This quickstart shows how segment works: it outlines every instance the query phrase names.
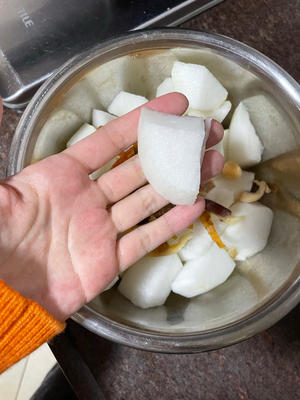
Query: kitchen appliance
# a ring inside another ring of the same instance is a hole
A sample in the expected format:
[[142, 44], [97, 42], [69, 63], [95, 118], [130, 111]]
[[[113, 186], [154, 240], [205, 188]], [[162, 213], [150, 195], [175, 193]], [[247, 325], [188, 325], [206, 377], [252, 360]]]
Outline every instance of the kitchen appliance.
[[174, 26], [217, 4], [223, 0], [142, 0], [78, 0], [25, 0], [0, 0], [0, 93], [6, 106], [12, 108], [24, 108], [38, 87], [59, 67], [70, 58], [105, 39], [126, 31], [157, 26]]

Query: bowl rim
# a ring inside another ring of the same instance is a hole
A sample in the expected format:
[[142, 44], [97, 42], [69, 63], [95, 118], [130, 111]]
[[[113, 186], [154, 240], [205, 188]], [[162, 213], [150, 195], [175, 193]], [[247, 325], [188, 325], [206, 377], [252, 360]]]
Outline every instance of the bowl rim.
[[[182, 29], [160, 28], [162, 29], [140, 30], [124, 34], [102, 42], [98, 45], [79, 54], [69, 60], [58, 69], [39, 89], [30, 102], [20, 120], [13, 138], [8, 159], [7, 176], [15, 174], [23, 168], [27, 146], [34, 126], [45, 104], [61, 84], [84, 68], [91, 64], [101, 54], [108, 55], [114, 53], [119, 49], [125, 49], [131, 46], [146, 46], [147, 50], [159, 43], [165, 43], [165, 47], [181, 47], [185, 45], [204, 46], [229, 55], [245, 65], [255, 68], [267, 79], [273, 81], [284, 92], [288, 102], [292, 103], [300, 112], [300, 86], [291, 76], [278, 65], [260, 52], [238, 41], [219, 34]], [[300, 300], [300, 276], [296, 276], [295, 280], [286, 287], [287, 283], [276, 292], [272, 298], [249, 315], [223, 327], [203, 332], [183, 333], [158, 333], [141, 328], [135, 328], [115, 321], [95, 311], [87, 305], [73, 315], [72, 319], [91, 331], [110, 340], [139, 349], [151, 351], [170, 353], [195, 353], [215, 349], [233, 344], [246, 339], [263, 330], [267, 329], [287, 314]], [[118, 58], [124, 54], [117, 54]], [[136, 51], [131, 49], [129, 53]]]

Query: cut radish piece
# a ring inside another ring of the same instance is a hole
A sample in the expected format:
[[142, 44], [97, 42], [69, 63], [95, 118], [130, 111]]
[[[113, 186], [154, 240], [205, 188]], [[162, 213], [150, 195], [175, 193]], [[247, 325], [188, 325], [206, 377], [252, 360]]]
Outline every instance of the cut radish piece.
[[250, 191], [252, 187], [255, 174], [253, 172], [243, 171], [242, 170], [242, 174], [239, 178], [233, 179], [227, 178], [224, 174], [220, 174], [216, 177], [213, 180], [213, 184], [214, 182], [216, 188], [220, 188], [225, 189], [229, 191], [233, 194], [234, 198], [234, 201], [238, 200], [239, 197], [242, 192], [246, 191]]
[[203, 111], [192, 109], [188, 109], [187, 114], [187, 115], [192, 116], [207, 118], [209, 117], [216, 120], [221, 123], [222, 123], [225, 118], [230, 111], [232, 105], [230, 101], [226, 100], [218, 109], [211, 111]]
[[250, 120], [249, 114], [243, 103], [241, 102], [236, 109], [232, 117], [229, 129], [228, 146], [227, 144], [228, 159], [237, 163], [242, 167], [248, 167], [256, 164], [260, 162], [264, 148], [260, 140], [255, 131], [255, 129]]
[[238, 202], [231, 207], [233, 217], [241, 216], [245, 217], [239, 222], [232, 225], [228, 225], [223, 234], [222, 239], [224, 243], [228, 248], [235, 247], [238, 253], [236, 260], [244, 260], [248, 257], [250, 257], [262, 250], [266, 245], [270, 233], [273, 217], [273, 213], [271, 209], [259, 203], [244, 203]]
[[138, 136], [139, 156], [144, 173], [149, 182], [154, 188], [159, 193], [173, 204], [193, 204], [197, 197], [200, 185], [200, 170], [207, 136], [202, 118], [176, 116], [162, 113], [143, 108], [141, 112], [138, 129]]
[[212, 245], [213, 241], [207, 231], [203, 225], [199, 220], [194, 223], [194, 232], [193, 236], [186, 244], [178, 253], [182, 261], [187, 261], [202, 256], [208, 249]]
[[73, 112], [79, 116], [84, 122], [89, 122], [92, 118], [92, 109], [101, 107], [101, 103], [98, 99], [98, 95], [96, 87], [90, 84], [90, 83], [86, 78], [80, 80], [71, 87], [61, 98], [60, 104], [63, 108]]
[[146, 308], [163, 305], [171, 291], [171, 284], [181, 269], [183, 264], [177, 254], [173, 255], [158, 257], [153, 257], [147, 256], [142, 259], [129, 268], [123, 275], [120, 285], [118, 286], [118, 290], [134, 304], [142, 308]]
[[185, 297], [189, 298], [206, 292], [223, 283], [230, 275], [235, 267], [235, 263], [225, 250], [221, 249], [214, 242], [201, 257], [186, 262], [184, 266], [175, 279], [172, 284], [172, 291]]
[[224, 161], [227, 161], [228, 159], [228, 141], [229, 133], [229, 129], [225, 129], [224, 131], [224, 135], [222, 140], [223, 146], [223, 151]]
[[112, 120], [116, 118], [117, 117], [106, 112], [101, 110], [93, 109], [92, 116], [92, 122], [93, 126], [97, 128], [101, 127], [105, 125]]
[[128, 55], [116, 58], [97, 67], [87, 74], [86, 78], [90, 84], [95, 90], [97, 94], [98, 106], [94, 106], [91, 108], [107, 110], [107, 108], [111, 103], [116, 95], [123, 90], [134, 93], [138, 90], [138, 93], [144, 94], [141, 90], [148, 89], [148, 86], [141, 82], [141, 76], [143, 72], [144, 62], [143, 60], [131, 55]]
[[188, 99], [190, 107], [197, 110], [206, 111], [215, 110], [220, 107], [227, 97], [228, 93], [227, 91], [215, 77], [205, 66], [201, 65], [185, 63], [177, 61], [173, 64], [172, 74], [172, 78], [175, 90], [184, 94]]
[[209, 150], [214, 150], [218, 151], [223, 155], [224, 159], [224, 161], [227, 161], [227, 155], [226, 157], [227, 151], [227, 142], [229, 130], [227, 129], [225, 130], [224, 131], [224, 135], [222, 140], [212, 147], [209, 148]]
[[263, 161], [295, 149], [295, 148], [299, 148], [299, 144], [296, 139], [298, 136], [295, 130], [295, 126], [288, 122], [287, 116], [280, 107], [281, 107], [277, 101], [276, 96], [274, 97], [270, 94], [263, 92], [263, 94], [259, 94], [249, 98], [244, 98], [243, 103], [247, 109], [251, 117], [251, 121], [255, 128], [257, 134], [260, 138], [264, 145], [264, 150], [262, 158]]
[[221, 140], [221, 141], [217, 143], [217, 144], [210, 148], [208, 149], [211, 150], [215, 150], [217, 151], [224, 156], [224, 147], [223, 140]]
[[65, 149], [67, 142], [71, 136], [80, 126], [84, 122], [77, 115], [70, 111], [62, 109], [56, 109], [50, 116], [43, 126], [37, 139], [32, 158], [32, 162], [40, 160], [44, 158], [60, 152]]
[[109, 113], [113, 114], [119, 117], [148, 102], [148, 101], [145, 97], [133, 94], [128, 92], [122, 91], [114, 98], [114, 99], [108, 108]]
[[87, 123], [84, 123], [78, 130], [71, 138], [67, 143], [67, 147], [69, 147], [73, 145], [79, 141], [90, 135], [96, 131], [96, 128], [93, 126]]
[[232, 103], [228, 100], [227, 100], [217, 109], [212, 113], [211, 113], [210, 117], [216, 120], [221, 123], [222, 123], [230, 111], [232, 106]]
[[170, 93], [175, 91], [174, 88], [173, 82], [171, 78], [167, 78], [157, 87], [156, 96], [157, 97]]
[[213, 201], [227, 208], [229, 208], [234, 202], [234, 195], [232, 191], [222, 187], [218, 186], [215, 187], [209, 191], [205, 198]]

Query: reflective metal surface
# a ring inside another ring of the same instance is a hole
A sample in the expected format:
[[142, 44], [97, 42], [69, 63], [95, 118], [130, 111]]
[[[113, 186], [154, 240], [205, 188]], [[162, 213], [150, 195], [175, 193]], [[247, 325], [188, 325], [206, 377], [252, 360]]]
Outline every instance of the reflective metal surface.
[[6, 106], [13, 108], [21, 108], [27, 103], [41, 83], [66, 61], [75, 55], [97, 44], [102, 40], [129, 30], [160, 25], [171, 26], [180, 23], [193, 16], [222, 1], [223, 0], [161, 0], [144, 1], [136, 0], [127, 1], [121, 0], [85, 0], [83, 4], [82, 0], [39, 0], [0, 0], [0, 93]]
[[[32, 100], [22, 117], [12, 144], [9, 160], [8, 174], [14, 174], [30, 162], [42, 138], [48, 135], [47, 127], [52, 117], [62, 110], [75, 114], [79, 124], [90, 119], [90, 109], [94, 104], [105, 108], [120, 85], [149, 97], [153, 96], [153, 87], [161, 77], [158, 70], [167, 75], [173, 59], [206, 64], [227, 88], [234, 108], [242, 99], [246, 102], [257, 131], [265, 146], [264, 162], [256, 168], [257, 178], [275, 179], [285, 195], [287, 188], [295, 206], [299, 198], [299, 177], [296, 170], [288, 166], [297, 162], [300, 145], [300, 94], [299, 85], [277, 65], [258, 52], [234, 40], [217, 35], [181, 30], [154, 30], [133, 33], [108, 41], [86, 53], [80, 54], [68, 62], [42, 86]], [[237, 265], [235, 272], [223, 285], [206, 294], [188, 300], [173, 294], [168, 299], [164, 306], [143, 310], [134, 306], [114, 289], [104, 293], [73, 316], [74, 320], [96, 333], [121, 343], [146, 350], [178, 353], [203, 351], [225, 346], [243, 340], [272, 325], [290, 311], [300, 301], [300, 216], [277, 197], [279, 192], [274, 190], [270, 203], [275, 215], [268, 245], [261, 253]], [[64, 132], [65, 137], [51, 137], [45, 155], [60, 151], [72, 132]], [[84, 102], [85, 107], [77, 108], [76, 95], [90, 93]], [[107, 72], [116, 86], [105, 87], [107, 80], [99, 81]], [[97, 92], [89, 91], [93, 84], [98, 83]], [[281, 173], [274, 172], [277, 167]]]

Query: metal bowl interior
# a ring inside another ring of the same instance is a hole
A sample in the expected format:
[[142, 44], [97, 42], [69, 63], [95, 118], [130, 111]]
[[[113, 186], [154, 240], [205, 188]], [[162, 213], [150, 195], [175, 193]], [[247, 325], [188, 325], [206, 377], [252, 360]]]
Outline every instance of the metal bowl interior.
[[[205, 64], [227, 88], [234, 108], [242, 99], [246, 102], [255, 126], [265, 146], [264, 163], [255, 170], [259, 178], [270, 178], [274, 158], [283, 153], [291, 152], [300, 147], [300, 96], [298, 84], [277, 65], [258, 52], [234, 40], [217, 35], [191, 31], [168, 29], [136, 32], [102, 43], [97, 47], [70, 60], [43, 85], [32, 100], [23, 115], [14, 137], [9, 158], [8, 175], [16, 173], [33, 160], [61, 151], [69, 137], [83, 121], [90, 122], [92, 108], [105, 108], [119, 89], [123, 89], [154, 98], [154, 89], [170, 71], [172, 59]], [[190, 299], [171, 294], [164, 306], [146, 310], [139, 309], [126, 300], [115, 288], [103, 293], [73, 316], [74, 320], [96, 333], [118, 342], [146, 350], [169, 352], [198, 352], [225, 346], [244, 339], [272, 325], [298, 303], [300, 298], [300, 250], [299, 246], [300, 218], [285, 205], [270, 201], [275, 215], [268, 245], [262, 252], [244, 262], [238, 263], [234, 273], [223, 285], [206, 294]], [[69, 129], [61, 130], [60, 135], [50, 134], [47, 123], [63, 110], [76, 115]], [[284, 172], [275, 178], [286, 187], [290, 183], [289, 191], [299, 196], [299, 184], [294, 184]], [[99, 79], [106, 75], [115, 82], [108, 84], [108, 79]], [[78, 107], [76, 97], [80, 98], [82, 106]], [[97, 87], [97, 93], [92, 91], [93, 86]], [[37, 148], [42, 150], [37, 157]]]

